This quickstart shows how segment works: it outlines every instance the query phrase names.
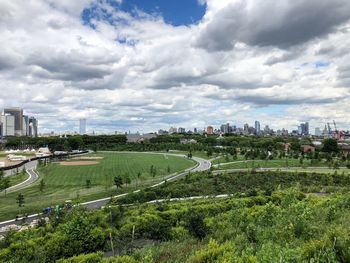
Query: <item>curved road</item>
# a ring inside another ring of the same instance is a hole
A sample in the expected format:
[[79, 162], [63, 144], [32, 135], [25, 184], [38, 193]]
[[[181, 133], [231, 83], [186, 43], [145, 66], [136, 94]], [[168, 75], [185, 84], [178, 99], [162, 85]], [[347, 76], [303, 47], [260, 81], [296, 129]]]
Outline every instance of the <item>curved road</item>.
[[[33, 161], [26, 164], [25, 165], [26, 172], [29, 176], [26, 180], [16, 185], [12, 186], [1, 192], [0, 193], [4, 192], [9, 193], [17, 191], [27, 187], [34, 183], [39, 177], [39, 176], [35, 171], [37, 165], [37, 161]], [[5, 177], [10, 176], [12, 175], [8, 175]]]
[[[169, 177], [159, 183], [151, 186], [152, 187], [156, 187], [161, 185], [167, 182], [176, 180], [185, 176], [190, 172], [199, 172], [209, 170], [211, 166], [211, 162], [208, 160], [193, 156], [192, 158], [197, 164], [197, 165], [175, 175]], [[114, 196], [86, 202], [80, 204], [78, 205], [83, 206], [88, 209], [96, 209], [106, 205], [112, 198], [117, 198], [125, 196], [131, 193], [135, 193], [141, 191], [141, 189], [128, 193], [126, 193]], [[3, 228], [13, 225], [18, 225], [22, 223], [22, 219], [25, 219], [28, 223], [32, 222], [41, 216], [40, 212], [38, 214], [29, 215], [28, 217], [24, 218], [19, 218], [18, 221], [14, 219], [2, 222], [0, 222], [0, 233], [8, 231], [8, 230]], [[186, 156], [182, 154], [164, 153], [144, 152], [150, 154], [158, 154], [176, 156], [183, 157], [185, 158]], [[37, 174], [34, 172], [34, 168], [30, 169], [26, 171], [30, 174]], [[32, 167], [31, 165], [27, 167]], [[29, 164], [32, 162], [28, 163]]]

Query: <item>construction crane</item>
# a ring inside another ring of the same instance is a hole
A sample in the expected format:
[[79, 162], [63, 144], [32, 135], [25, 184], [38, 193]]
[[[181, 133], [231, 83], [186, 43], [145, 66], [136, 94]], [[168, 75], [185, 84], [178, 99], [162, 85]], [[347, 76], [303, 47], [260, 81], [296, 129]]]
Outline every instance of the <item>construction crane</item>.
[[335, 132], [337, 132], [336, 122], [333, 120], [333, 124], [335, 129]]
[[327, 123], [328, 131], [330, 135], [332, 132], [330, 125], [330, 123]]

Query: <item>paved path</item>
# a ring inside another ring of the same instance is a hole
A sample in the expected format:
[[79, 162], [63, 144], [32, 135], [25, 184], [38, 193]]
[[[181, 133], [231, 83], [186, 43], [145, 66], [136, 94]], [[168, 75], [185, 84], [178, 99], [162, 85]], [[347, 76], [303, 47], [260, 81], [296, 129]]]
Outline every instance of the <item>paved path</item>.
[[[152, 187], [156, 187], [161, 185], [167, 182], [173, 181], [185, 176], [190, 172], [199, 172], [209, 170], [211, 166], [211, 161], [196, 157], [191, 158], [197, 163], [197, 165], [184, 171], [177, 174], [162, 181], [161, 182], [151, 186]], [[108, 203], [111, 199], [111, 197], [107, 197], [101, 199], [85, 202], [80, 204], [80, 206], [83, 206], [88, 209], [96, 209], [100, 208]], [[2, 222], [0, 222], [0, 228], [1, 228], [13, 225], [17, 225], [21, 224], [22, 217], [17, 221], [14, 219]], [[36, 214], [30, 215], [25, 218], [26, 222], [30, 223], [37, 219], [42, 214], [38, 213], [40, 214]], [[141, 189], [128, 193], [121, 194], [112, 197], [115, 198], [119, 198], [127, 195], [132, 193], [136, 193], [142, 190]], [[187, 158], [185, 155], [181, 154], [166, 153], [166, 155], [177, 156]], [[151, 154], [160, 154], [164, 155], [164, 153], [145, 152]], [[124, 153], [126, 152], [121, 152]], [[136, 152], [139, 153], [141, 152]]]
[[[6, 193], [9, 193], [14, 192], [20, 190], [29, 186], [36, 181], [39, 177], [39, 176], [36, 171], [35, 173], [35, 169], [37, 165], [37, 161], [32, 161], [34, 162], [30, 162], [25, 165], [26, 172], [29, 176], [26, 180], [16, 185], [10, 187], [6, 189]], [[5, 190], [1, 192], [0, 193], [3, 193]], [[6, 175], [9, 176], [13, 176], [11, 175]]]

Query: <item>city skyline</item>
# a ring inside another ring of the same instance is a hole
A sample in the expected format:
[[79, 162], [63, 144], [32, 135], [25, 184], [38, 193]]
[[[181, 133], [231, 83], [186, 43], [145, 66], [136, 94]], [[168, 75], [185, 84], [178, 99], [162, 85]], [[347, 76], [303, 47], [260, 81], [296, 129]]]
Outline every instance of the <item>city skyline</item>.
[[[0, 29], [3, 50], [0, 56], [0, 108], [19, 106], [28, 110], [27, 115], [38, 117], [41, 132], [79, 130], [79, 119], [89, 119], [87, 132], [141, 131], [148, 132], [172, 127], [206, 127], [210, 125], [218, 126], [227, 122], [242, 126], [247, 122], [254, 126], [256, 119], [274, 129], [284, 128], [293, 131], [301, 122], [310, 122], [309, 130], [313, 132], [317, 128], [323, 129], [326, 123], [335, 119], [340, 129], [349, 130], [347, 107], [350, 103], [349, 92], [350, 2], [345, 0], [327, 1], [280, 1], [278, 5], [274, 1], [250, 0], [205, 0], [153, 1], [129, 0], [103, 1], [84, 0], [77, 1], [0, 1], [0, 13], [4, 14]], [[300, 30], [306, 23], [309, 30]], [[271, 13], [277, 14], [272, 16], [263, 15]], [[289, 19], [298, 16], [296, 21]]]

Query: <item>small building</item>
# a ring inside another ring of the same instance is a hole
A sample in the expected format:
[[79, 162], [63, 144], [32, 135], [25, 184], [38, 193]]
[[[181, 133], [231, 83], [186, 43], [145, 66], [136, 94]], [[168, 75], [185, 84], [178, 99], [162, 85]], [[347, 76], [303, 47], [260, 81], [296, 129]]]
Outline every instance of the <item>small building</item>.
[[181, 138], [180, 141], [181, 144], [195, 144], [198, 142], [196, 140], [192, 139]]
[[291, 147], [291, 144], [289, 143], [284, 143], [283, 147], [284, 145], [284, 150], [286, 153], [290, 151]]
[[342, 155], [348, 156], [350, 153], [350, 145], [346, 145], [344, 144], [340, 146], [341, 152], [344, 154]]
[[302, 144], [301, 149], [304, 153], [311, 153], [309, 152], [314, 153], [315, 151], [315, 146], [311, 145], [303, 145]]
[[142, 143], [146, 140], [149, 140], [153, 138], [157, 137], [157, 135], [152, 133], [148, 133], [150, 134], [142, 134], [144, 135], [136, 134], [127, 134], [127, 142], [130, 143]]

